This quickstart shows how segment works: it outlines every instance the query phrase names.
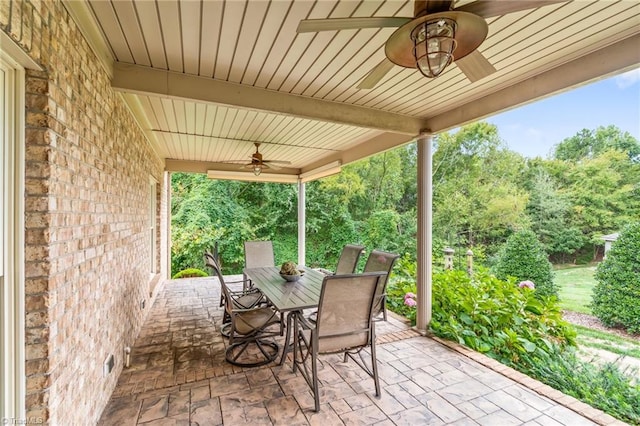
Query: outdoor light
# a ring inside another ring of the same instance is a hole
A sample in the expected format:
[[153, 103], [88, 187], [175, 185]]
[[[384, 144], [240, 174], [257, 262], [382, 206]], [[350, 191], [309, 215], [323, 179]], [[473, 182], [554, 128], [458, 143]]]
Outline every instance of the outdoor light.
[[253, 167], [253, 172], [255, 176], [259, 176], [261, 174], [262, 170], [262, 166], [259, 164], [255, 164]]
[[440, 18], [436, 20], [427, 21], [415, 27], [411, 33], [411, 38], [414, 42], [413, 55], [415, 59], [417, 67], [423, 75], [429, 78], [434, 78], [441, 74], [444, 70], [453, 60], [453, 51], [456, 49], [457, 43], [455, 39], [455, 35], [457, 24], [453, 19], [445, 18]]

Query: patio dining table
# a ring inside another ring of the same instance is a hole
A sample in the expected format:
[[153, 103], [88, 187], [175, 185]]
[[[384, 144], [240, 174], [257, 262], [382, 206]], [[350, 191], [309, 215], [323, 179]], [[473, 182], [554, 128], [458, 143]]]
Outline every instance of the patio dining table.
[[252, 282], [254, 286], [260, 290], [274, 307], [283, 314], [287, 313], [286, 339], [282, 357], [279, 364], [283, 364], [289, 348], [292, 313], [299, 312], [305, 309], [318, 307], [322, 285], [325, 275], [320, 272], [310, 268], [300, 267], [303, 273], [299, 280], [294, 282], [287, 281], [279, 275], [280, 267], [259, 267], [257, 268], [246, 268], [242, 271]]

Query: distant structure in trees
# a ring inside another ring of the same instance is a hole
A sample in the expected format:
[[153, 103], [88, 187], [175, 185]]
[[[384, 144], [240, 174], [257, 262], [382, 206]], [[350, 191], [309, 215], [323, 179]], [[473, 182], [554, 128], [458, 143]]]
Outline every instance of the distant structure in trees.
[[618, 238], [619, 237], [619, 233], [612, 233], [614, 234], [610, 234], [602, 236], [601, 239], [604, 240], [605, 244], [604, 253], [604, 257], [602, 258], [606, 258], [607, 252], [611, 249], [613, 242], [615, 242]]

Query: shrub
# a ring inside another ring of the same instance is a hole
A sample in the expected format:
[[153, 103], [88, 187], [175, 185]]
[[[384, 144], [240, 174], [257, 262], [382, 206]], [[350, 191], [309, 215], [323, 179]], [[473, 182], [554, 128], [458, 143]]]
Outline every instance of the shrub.
[[465, 273], [458, 271], [441, 273], [434, 276], [433, 283], [433, 307], [431, 329], [436, 335], [458, 342], [511, 366], [515, 365], [524, 354], [540, 352], [546, 353], [556, 346], [561, 347], [574, 344], [575, 332], [562, 318], [561, 311], [555, 298], [543, 297], [536, 297], [536, 291], [524, 286], [519, 288], [514, 281], [502, 281], [479, 269], [472, 280]]
[[625, 227], [607, 255], [606, 259], [597, 266], [595, 277], [597, 282], [593, 290], [592, 307], [593, 312], [606, 326], [623, 326], [631, 333], [640, 333], [640, 222], [635, 222]]
[[557, 296], [558, 289], [553, 280], [552, 266], [541, 244], [535, 234], [529, 230], [524, 230], [511, 235], [498, 254], [496, 263], [493, 267], [493, 271], [499, 279], [506, 280], [510, 277], [514, 277], [517, 282], [528, 280], [534, 282], [536, 288], [535, 293], [537, 297], [541, 298], [545, 296]]
[[193, 268], [189, 268], [178, 272], [171, 278], [174, 279], [189, 278], [198, 277], [207, 277], [208, 273], [199, 269]]
[[416, 317], [416, 307], [411, 305], [413, 304], [407, 300], [407, 294], [416, 294], [416, 262], [411, 260], [409, 256], [405, 255], [398, 260], [394, 268], [394, 272], [391, 276], [390, 280], [386, 290], [387, 297], [386, 302], [387, 308], [400, 315], [404, 316], [410, 320], [413, 326], [415, 325]]
[[601, 365], [596, 362], [586, 362], [579, 359], [573, 350], [555, 350], [548, 354], [536, 354], [531, 357], [526, 356], [518, 369], [530, 376], [586, 403], [630, 424], [640, 425], [640, 386], [632, 384], [632, 377], [637, 377], [637, 370], [623, 372], [613, 363], [608, 363]]

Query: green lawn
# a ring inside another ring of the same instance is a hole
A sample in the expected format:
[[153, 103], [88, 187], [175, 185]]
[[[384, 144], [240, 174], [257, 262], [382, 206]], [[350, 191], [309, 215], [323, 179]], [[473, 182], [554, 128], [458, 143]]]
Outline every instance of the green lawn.
[[591, 314], [591, 308], [588, 306], [591, 302], [592, 290], [596, 283], [594, 278], [595, 266], [588, 266], [584, 267], [573, 267], [565, 269], [560, 269], [555, 271], [555, 282], [559, 287], [560, 307], [564, 309], [576, 312]]

